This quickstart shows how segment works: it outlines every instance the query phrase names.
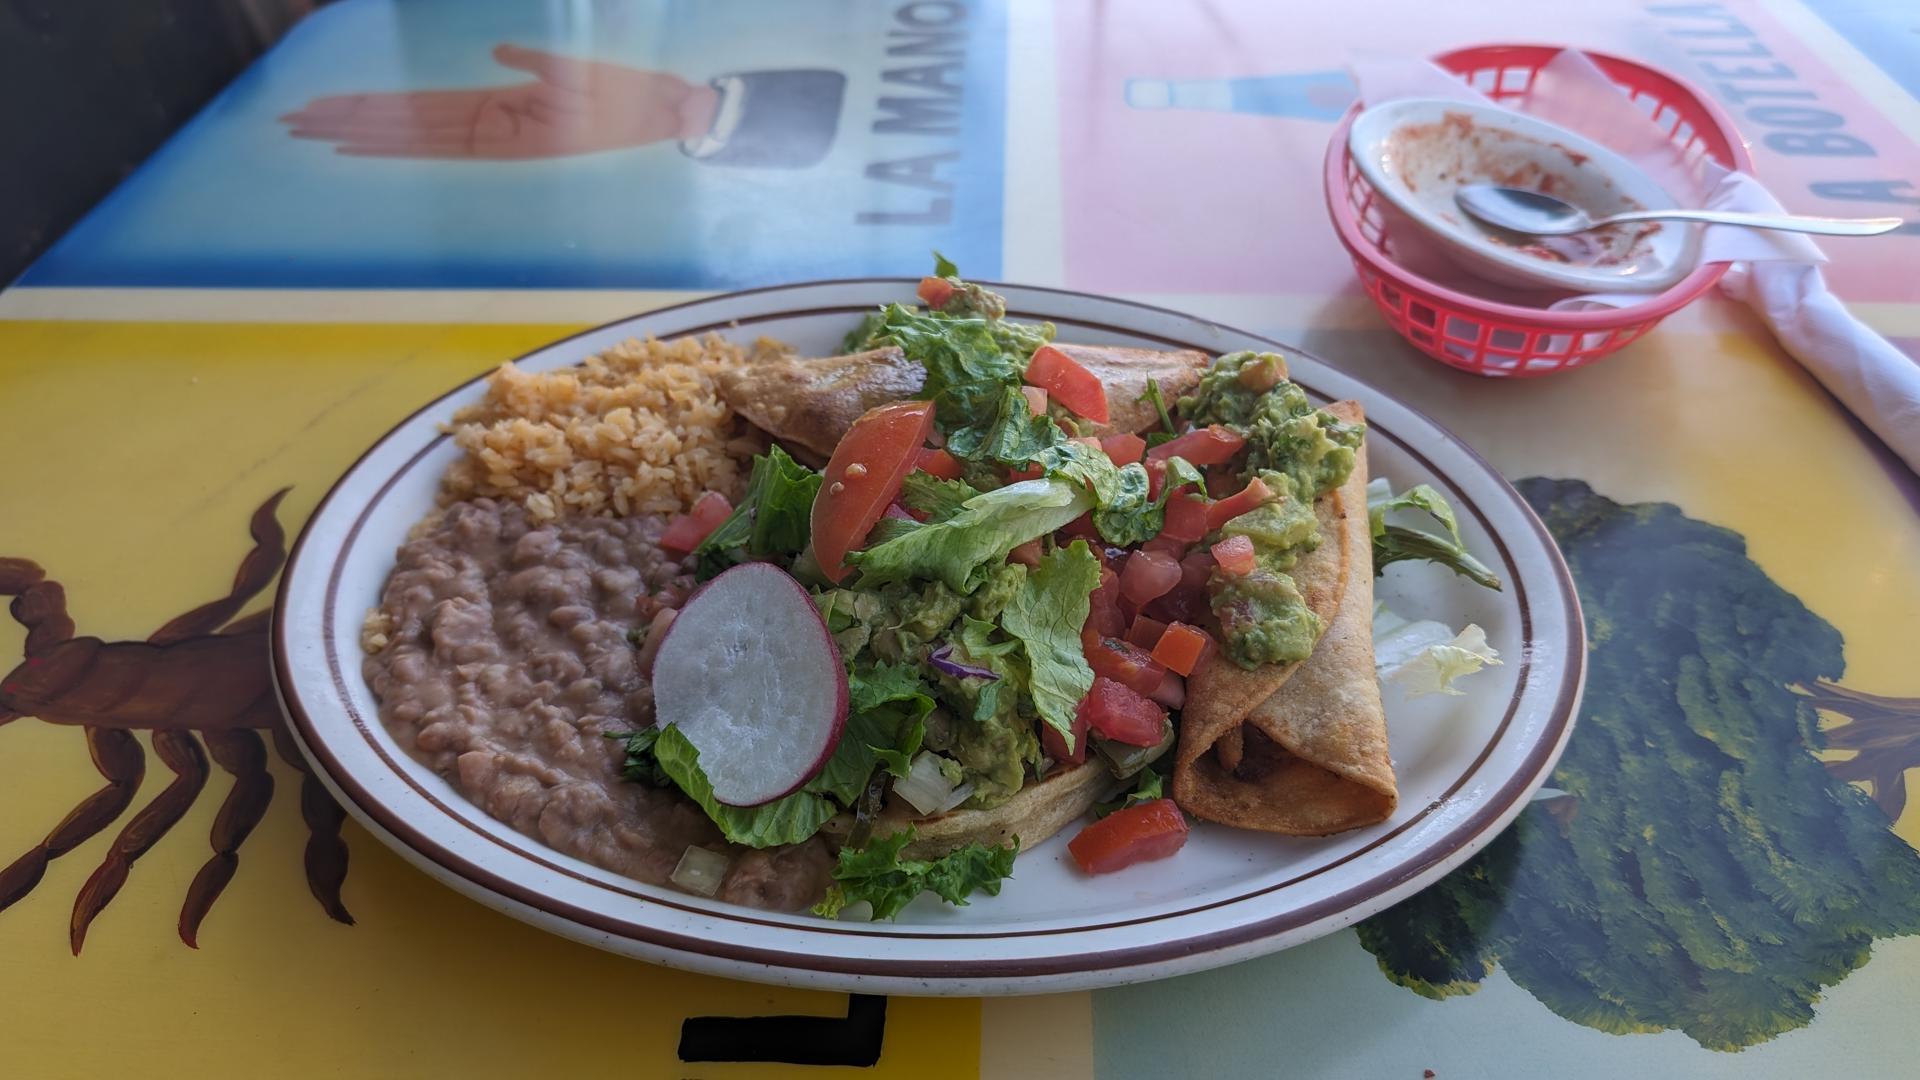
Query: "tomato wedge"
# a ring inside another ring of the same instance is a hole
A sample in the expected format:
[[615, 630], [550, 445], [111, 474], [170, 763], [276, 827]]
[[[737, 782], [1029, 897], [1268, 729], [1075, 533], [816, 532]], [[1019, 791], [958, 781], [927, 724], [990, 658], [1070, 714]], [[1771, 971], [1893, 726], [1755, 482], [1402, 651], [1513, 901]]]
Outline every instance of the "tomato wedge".
[[1090, 874], [1113, 872], [1138, 863], [1170, 856], [1183, 846], [1189, 831], [1185, 817], [1172, 800], [1163, 798], [1139, 804], [1116, 812], [1086, 827], [1069, 842], [1069, 851], [1082, 870]]
[[933, 404], [925, 401], [906, 401], [880, 406], [862, 415], [837, 445], [823, 475], [823, 484], [811, 510], [812, 544], [823, 575], [837, 583], [846, 576], [845, 554], [859, 546], [896, 496], [906, 474], [913, 468], [933, 422]]
[[944, 449], [924, 448], [919, 451], [916, 461], [916, 468], [943, 480], [958, 480], [962, 474], [962, 466], [958, 459]]
[[1275, 495], [1261, 477], [1254, 477], [1239, 493], [1212, 503], [1206, 510], [1206, 524], [1209, 530], [1217, 529], [1233, 519], [1275, 499]]
[[1144, 438], [1134, 434], [1118, 434], [1099, 439], [1099, 443], [1114, 465], [1123, 467], [1128, 464], [1141, 461], [1145, 455], [1146, 445]]
[[1190, 676], [1212, 644], [1212, 639], [1205, 632], [1187, 624], [1176, 621], [1168, 626], [1151, 650], [1152, 657], [1171, 671], [1183, 676]]
[[1184, 434], [1150, 449], [1146, 453], [1148, 459], [1162, 459], [1178, 456], [1199, 467], [1227, 463], [1245, 446], [1245, 438], [1223, 425], [1210, 425]]
[[706, 492], [696, 501], [688, 514], [673, 518], [659, 540], [659, 545], [663, 550], [683, 556], [693, 551], [722, 523], [732, 514], [732, 506], [725, 497], [717, 492]]
[[1051, 397], [1068, 410], [1097, 423], [1108, 423], [1110, 416], [1105, 391], [1097, 376], [1070, 356], [1060, 346], [1046, 345], [1037, 350], [1029, 361], [1025, 381], [1031, 385], [1045, 389]]
[[1166, 670], [1145, 651], [1116, 637], [1102, 637], [1091, 641], [1083, 634], [1083, 650], [1089, 665], [1097, 676], [1103, 676], [1143, 696], [1152, 694], [1159, 686]]
[[919, 298], [932, 310], [937, 311], [942, 310], [951, 299], [957, 289], [945, 279], [937, 277], [924, 277], [919, 284], [917, 291]]

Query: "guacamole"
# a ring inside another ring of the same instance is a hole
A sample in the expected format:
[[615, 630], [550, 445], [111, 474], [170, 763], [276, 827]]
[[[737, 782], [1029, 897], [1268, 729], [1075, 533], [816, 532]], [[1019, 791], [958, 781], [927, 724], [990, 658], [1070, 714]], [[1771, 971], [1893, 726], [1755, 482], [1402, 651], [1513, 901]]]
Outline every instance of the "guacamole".
[[1344, 483], [1354, 467], [1364, 430], [1311, 405], [1303, 389], [1287, 379], [1284, 360], [1276, 354], [1243, 351], [1220, 356], [1192, 394], [1180, 398], [1181, 413], [1194, 423], [1226, 425], [1247, 439], [1246, 480], [1260, 479], [1280, 498], [1225, 523], [1212, 540], [1243, 535], [1253, 542], [1258, 567], [1239, 577], [1215, 571], [1209, 581], [1210, 604], [1221, 626], [1225, 655], [1245, 668], [1303, 660], [1310, 655], [1322, 629], [1321, 621], [1306, 605], [1289, 573], [1300, 553], [1315, 549], [1321, 541], [1313, 500]]

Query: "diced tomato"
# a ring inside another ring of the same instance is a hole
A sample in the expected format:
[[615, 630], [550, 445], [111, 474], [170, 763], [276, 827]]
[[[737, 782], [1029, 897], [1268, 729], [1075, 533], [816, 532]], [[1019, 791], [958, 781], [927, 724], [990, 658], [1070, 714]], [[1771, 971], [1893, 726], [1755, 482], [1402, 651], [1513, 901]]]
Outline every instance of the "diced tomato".
[[1221, 425], [1212, 425], [1179, 436], [1147, 451], [1147, 458], [1163, 460], [1177, 455], [1197, 467], [1227, 463], [1244, 447], [1245, 439], [1230, 429]]
[[1143, 605], [1170, 591], [1180, 580], [1181, 574], [1177, 559], [1163, 552], [1142, 549], [1132, 554], [1121, 572], [1120, 585], [1123, 597], [1138, 605]]
[[1235, 577], [1251, 573], [1256, 567], [1255, 551], [1251, 539], [1244, 535], [1235, 535], [1212, 545], [1210, 551], [1220, 570]]
[[1207, 510], [1206, 522], [1209, 529], [1217, 529], [1234, 518], [1274, 500], [1276, 496], [1261, 477], [1254, 477], [1239, 493], [1211, 504]]
[[911, 520], [919, 520], [900, 503], [896, 501], [888, 506], [882, 517], [889, 518]]
[[1097, 529], [1093, 523], [1090, 511], [1075, 519], [1057, 531], [1060, 535], [1069, 539], [1085, 539], [1093, 546], [1101, 543]]
[[1161, 685], [1150, 697], [1157, 703], [1171, 710], [1183, 709], [1186, 699], [1185, 679], [1169, 671], [1163, 678]]
[[1158, 500], [1165, 486], [1167, 477], [1167, 467], [1164, 460], [1148, 457], [1143, 464], [1148, 475], [1149, 487], [1148, 495], [1150, 500]]
[[733, 507], [724, 496], [716, 492], [706, 492], [697, 499], [688, 514], [674, 517], [662, 535], [659, 544], [662, 549], [682, 555], [689, 553], [699, 546], [713, 531], [731, 515]]
[[940, 479], [947, 480], [959, 479], [962, 474], [962, 466], [958, 459], [944, 449], [924, 448], [917, 453], [916, 468]]
[[1152, 657], [1171, 671], [1183, 676], [1190, 676], [1213, 643], [1209, 635], [1197, 628], [1181, 622], [1173, 622], [1151, 649]]
[[1069, 851], [1082, 870], [1090, 874], [1110, 873], [1141, 862], [1165, 858], [1177, 852], [1185, 843], [1189, 830], [1185, 817], [1171, 799], [1161, 798], [1123, 809], [1087, 826], [1069, 842]]
[[860, 416], [834, 449], [811, 511], [812, 543], [823, 575], [838, 583], [846, 576], [845, 555], [860, 545], [897, 494], [904, 476], [913, 468], [932, 425], [933, 405], [925, 401], [906, 401], [880, 406]]
[[1009, 561], [1022, 564], [1031, 567], [1037, 567], [1040, 563], [1043, 554], [1041, 540], [1035, 539], [1014, 547], [1008, 557]]
[[1102, 637], [1089, 645], [1083, 635], [1086, 659], [1096, 676], [1103, 676], [1127, 687], [1142, 695], [1151, 694], [1159, 685], [1166, 670], [1145, 651], [1116, 637]]
[[1140, 648], [1152, 652], [1168, 625], [1148, 616], [1140, 615], [1133, 620], [1126, 636], [1128, 642]]
[[1085, 714], [1092, 732], [1113, 741], [1135, 746], [1154, 746], [1165, 734], [1167, 717], [1165, 711], [1145, 695], [1111, 679], [1097, 676], [1089, 693], [1082, 701], [1077, 712]]
[[1190, 589], [1181, 585], [1148, 605], [1146, 613], [1164, 622], [1181, 622], [1194, 623], [1203, 619], [1211, 608], [1205, 589]]
[[1085, 631], [1091, 635], [1095, 644], [1102, 638], [1121, 636], [1125, 632], [1126, 623], [1120, 610], [1118, 578], [1116, 571], [1103, 567], [1100, 573], [1100, 583], [1090, 595], [1090, 609]]
[[1016, 482], [1041, 478], [1045, 475], [1045, 468], [1037, 463], [1023, 468], [1008, 468], [1007, 474], [1011, 482]]
[[952, 283], [940, 277], [924, 277], [918, 286], [917, 293], [920, 299], [932, 310], [942, 310], [952, 297], [956, 290]]
[[1193, 551], [1181, 560], [1182, 578], [1180, 588], [1185, 589], [1204, 590], [1216, 562], [1210, 551]]
[[1122, 466], [1143, 460], [1146, 447], [1145, 439], [1133, 434], [1120, 434], [1105, 437], [1098, 441], [1115, 466]]
[[1091, 436], [1071, 436], [1067, 441], [1089, 447], [1091, 449], [1096, 449], [1104, 451], [1101, 439]]
[[1184, 556], [1189, 546], [1189, 542], [1163, 532], [1142, 545], [1140, 549], [1164, 554], [1177, 561]]
[[1027, 383], [1044, 389], [1065, 408], [1078, 415], [1099, 423], [1107, 423], [1110, 418], [1105, 391], [1098, 378], [1060, 346], [1046, 345], [1037, 350], [1029, 361], [1025, 377]]
[[1209, 530], [1207, 500], [1196, 495], [1177, 493], [1168, 499], [1165, 512], [1165, 519], [1161, 535], [1170, 536], [1188, 543], [1199, 541]]
[[1088, 720], [1085, 709], [1076, 709], [1072, 725], [1073, 747], [1070, 752], [1066, 745], [1066, 738], [1050, 724], [1040, 723], [1040, 740], [1044, 753], [1055, 761], [1070, 764], [1085, 762], [1088, 750]]
[[1035, 386], [1022, 386], [1022, 392], [1026, 399], [1031, 414], [1037, 416], [1043, 415], [1047, 412], [1048, 396], [1048, 390]]

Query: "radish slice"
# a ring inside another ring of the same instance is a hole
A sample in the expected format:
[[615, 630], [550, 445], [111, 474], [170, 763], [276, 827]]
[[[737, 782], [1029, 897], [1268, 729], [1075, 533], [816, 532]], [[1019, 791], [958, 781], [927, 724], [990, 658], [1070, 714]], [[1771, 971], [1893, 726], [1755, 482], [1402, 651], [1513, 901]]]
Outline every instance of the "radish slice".
[[837, 747], [848, 709], [848, 686], [840, 656], [812, 598], [791, 576], [766, 563], [745, 563], [720, 574], [693, 595], [669, 625], [652, 663], [657, 725], [676, 725], [699, 752], [699, 763], [720, 803], [737, 806], [757, 806], [794, 792], [820, 771]]

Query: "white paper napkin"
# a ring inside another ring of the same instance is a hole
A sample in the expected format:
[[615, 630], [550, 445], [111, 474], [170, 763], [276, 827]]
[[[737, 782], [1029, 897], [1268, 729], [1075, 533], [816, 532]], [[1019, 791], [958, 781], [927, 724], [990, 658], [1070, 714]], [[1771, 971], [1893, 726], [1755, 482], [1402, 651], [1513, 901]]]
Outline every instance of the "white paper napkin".
[[[1700, 261], [1736, 263], [1721, 285], [1727, 294], [1752, 306], [1785, 349], [1916, 472], [1920, 472], [1920, 366], [1858, 320], [1828, 291], [1819, 267], [1827, 258], [1805, 234], [1709, 225], [1702, 234]], [[1687, 163], [1661, 126], [1577, 50], [1565, 50], [1541, 70], [1528, 94], [1504, 106], [1577, 132], [1617, 152], [1647, 172], [1682, 206], [1760, 212], [1784, 212], [1776, 199], [1750, 174], [1732, 172], [1703, 156]], [[1493, 104], [1460, 80], [1426, 61], [1374, 54], [1356, 54], [1349, 63], [1364, 102], [1370, 105], [1402, 97], [1433, 97]], [[1448, 262], [1439, 245], [1403, 229], [1395, 234], [1395, 258], [1410, 269], [1430, 275], [1436, 262]], [[1625, 307], [1644, 301], [1645, 294], [1593, 294], [1558, 300], [1552, 310]], [[1491, 299], [1526, 304], [1530, 297], [1477, 280], [1471, 291]]]

